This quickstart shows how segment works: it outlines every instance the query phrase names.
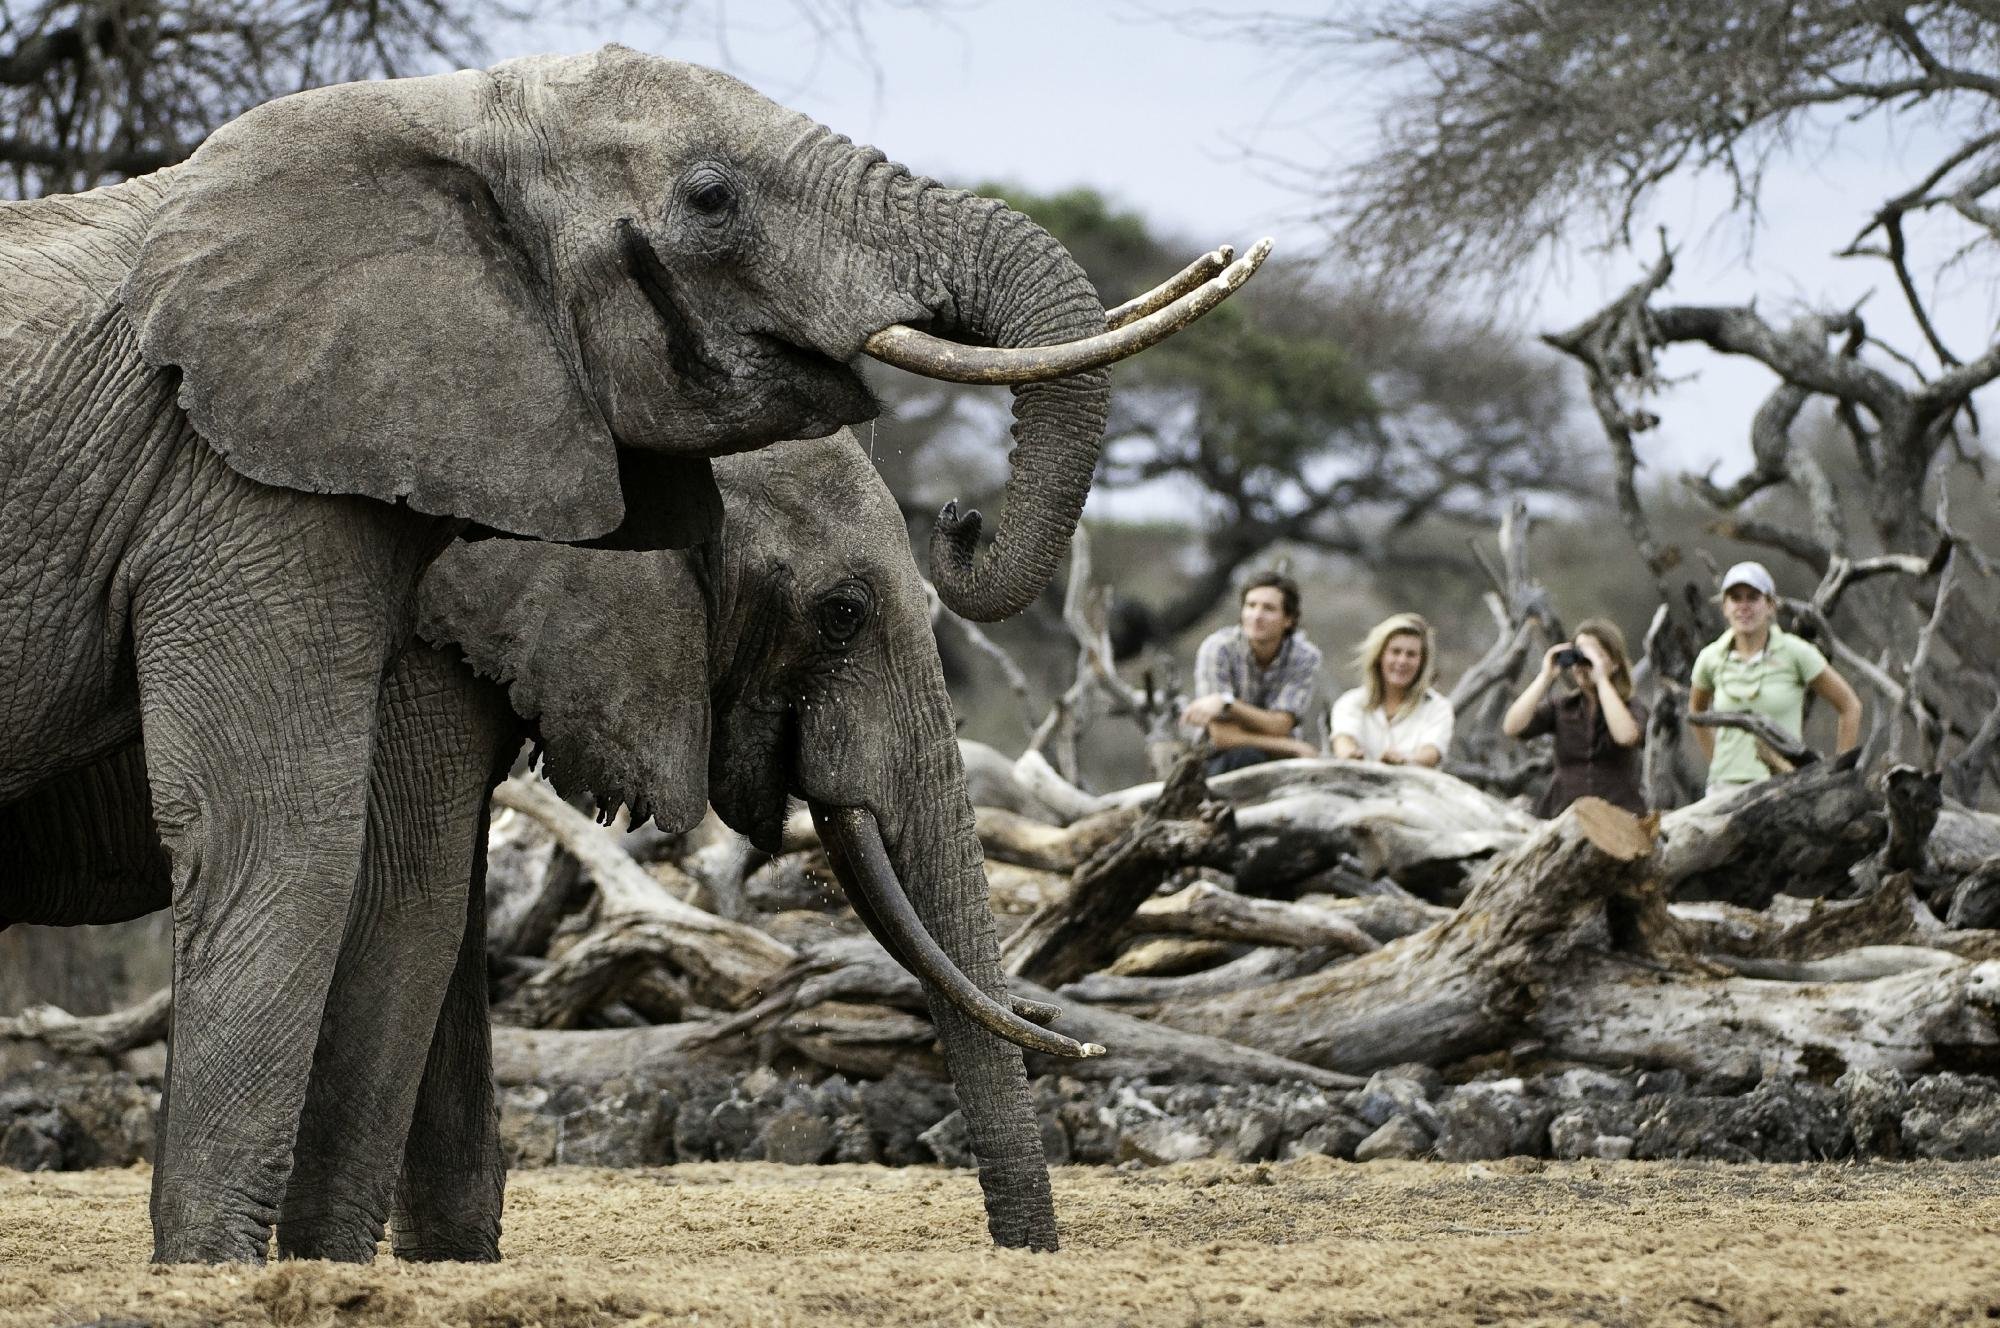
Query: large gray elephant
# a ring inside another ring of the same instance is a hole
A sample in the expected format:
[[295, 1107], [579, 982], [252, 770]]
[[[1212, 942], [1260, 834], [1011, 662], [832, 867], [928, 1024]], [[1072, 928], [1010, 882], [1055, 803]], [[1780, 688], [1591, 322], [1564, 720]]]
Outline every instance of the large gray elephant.
[[[409, 806], [454, 808], [455, 822], [433, 821], [407, 841], [438, 840], [441, 857], [485, 836], [484, 797], [516, 752], [526, 723], [543, 746], [545, 772], [561, 793], [626, 804], [670, 829], [691, 826], [711, 803], [724, 821], [770, 852], [778, 848], [789, 795], [806, 799], [850, 901], [888, 950], [922, 979], [979, 1162], [992, 1235], [997, 1244], [1055, 1249], [1057, 1238], [1046, 1166], [1019, 1045], [1070, 1056], [1088, 1049], [1017, 1015], [1004, 987], [978, 840], [927, 602], [893, 497], [852, 440], [841, 446], [792, 442], [716, 465], [726, 514], [720, 538], [687, 553], [640, 554], [491, 541], [453, 547], [425, 578], [421, 633], [443, 647], [411, 776], [431, 782]], [[403, 1258], [497, 1258], [501, 1177], [490, 1071], [480, 878], [463, 863], [423, 889], [440, 896], [470, 891], [470, 916], [406, 1154], [393, 1239]], [[415, 957], [375, 945], [356, 954], [383, 974], [407, 976]], [[374, 1026], [328, 1028], [322, 1051], [365, 1047]], [[339, 1150], [302, 1136], [299, 1167]], [[363, 1258], [381, 1232], [378, 1215], [351, 1251]], [[315, 1071], [333, 1089], [347, 1078], [337, 1063]], [[315, 1119], [346, 1125], [352, 1115], [329, 1109]]]
[[[1019, 1044], [1063, 1056], [1091, 1050], [1023, 1018], [1005, 991], [949, 697], [898, 505], [846, 430], [827, 442], [790, 442], [716, 464], [726, 517], [717, 538], [689, 552], [604, 551], [511, 540], [453, 544], [429, 569], [420, 592], [422, 636], [385, 694], [364, 868], [323, 1022], [277, 1231], [282, 1254], [364, 1261], [373, 1257], [395, 1192], [397, 1255], [418, 1260], [497, 1258], [504, 1181], [490, 1061], [483, 895], [488, 797], [528, 735], [542, 744], [545, 772], [565, 795], [589, 794], [676, 830], [692, 826], [709, 806], [764, 849], [777, 849], [789, 796], [806, 798], [858, 915], [925, 984], [980, 1167], [995, 1242], [1054, 1249], [1058, 1234]], [[172, 890], [166, 861], [144, 809], [145, 770], [139, 761], [117, 769], [141, 797], [104, 783], [102, 808], [32, 800], [62, 833], [1, 843], [44, 888], [88, 892], [113, 881], [135, 907], [166, 907]]]
[[[670, 548], [702, 537], [720, 518], [706, 458], [783, 438], [824, 434], [875, 409], [850, 364], [863, 348], [982, 382], [1087, 368], [1140, 342], [1167, 310], [1115, 333], [1083, 273], [1048, 235], [994, 201], [942, 189], [780, 108], [726, 76], [622, 50], [288, 96], [222, 127], [186, 164], [90, 194], [0, 205], [0, 860], [43, 865], [0, 877], [0, 922], [89, 923], [135, 916], [159, 851], [143, 830], [155, 827], [172, 866], [176, 1032], [154, 1184], [155, 1258], [260, 1258], [286, 1194], [317, 1024], [367, 1011], [370, 1000], [336, 969], [371, 932], [457, 935], [463, 918], [362, 864], [431, 682], [407, 647], [418, 576], [454, 535], [474, 526], [544, 540]], [[972, 558], [977, 521], [948, 511], [932, 544], [939, 593], [975, 617], [1004, 614], [1026, 602], [1050, 574], [1084, 501], [1105, 413], [1105, 382], [1091, 370], [1015, 390], [1017, 452], [994, 548]], [[401, 1092], [402, 1066], [357, 1065], [354, 1092]], [[983, 349], [931, 341], [908, 323], [994, 348], [1079, 343], [1058, 351]], [[100, 883], [89, 891], [60, 888], [79, 866]], [[410, 992], [408, 1018], [442, 990]]]

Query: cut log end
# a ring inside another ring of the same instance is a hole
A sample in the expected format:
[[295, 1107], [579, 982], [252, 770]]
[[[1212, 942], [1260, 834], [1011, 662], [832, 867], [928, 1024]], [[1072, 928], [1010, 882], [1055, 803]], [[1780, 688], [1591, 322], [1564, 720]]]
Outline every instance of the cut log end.
[[1576, 820], [1579, 831], [1598, 849], [1616, 861], [1633, 862], [1648, 856], [1653, 850], [1654, 835], [1647, 822], [1627, 811], [1595, 797], [1586, 796], [1573, 803], [1570, 809]]

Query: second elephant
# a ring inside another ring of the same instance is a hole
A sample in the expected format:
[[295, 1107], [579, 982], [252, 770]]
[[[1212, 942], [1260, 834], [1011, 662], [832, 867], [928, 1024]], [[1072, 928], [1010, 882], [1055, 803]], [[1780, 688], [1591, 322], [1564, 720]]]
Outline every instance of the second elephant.
[[[1047, 1171], [1018, 1042], [1063, 1054], [1079, 1047], [1009, 1013], [973, 816], [925, 596], [894, 500], [851, 438], [789, 445], [716, 465], [726, 516], [721, 538], [689, 553], [631, 554], [495, 541], [453, 547], [426, 575], [421, 632], [506, 690], [475, 682], [455, 660], [441, 659], [424, 741], [408, 766], [418, 783], [398, 794], [425, 826], [409, 840], [440, 844], [432, 863], [485, 834], [484, 796], [516, 750], [526, 720], [545, 748], [545, 773], [564, 795], [588, 792], [673, 828], [691, 825], [711, 801], [723, 821], [775, 852], [790, 795], [807, 799], [855, 911], [924, 985], [979, 1162], [995, 1242], [1053, 1249], [1057, 1242]], [[472, 925], [463, 941], [408, 1148], [394, 1239], [404, 1257], [492, 1258], [497, 1254], [499, 1186], [481, 929]], [[325, 1029], [315, 1089], [338, 1093], [341, 1055], [367, 1041], [366, 1027]], [[349, 947], [388, 966], [409, 962], [405, 946]], [[447, 891], [467, 880], [464, 869], [423, 887]], [[302, 1136], [298, 1167], [309, 1169], [312, 1140]], [[449, 820], [428, 819], [432, 807], [451, 808]]]

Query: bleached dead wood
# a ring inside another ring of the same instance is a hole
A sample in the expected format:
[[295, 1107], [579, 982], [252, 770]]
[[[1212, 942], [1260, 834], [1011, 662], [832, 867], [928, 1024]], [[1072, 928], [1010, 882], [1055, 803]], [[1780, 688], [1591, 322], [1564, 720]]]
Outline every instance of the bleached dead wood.
[[1886, 945], [1919, 945], [1941, 947], [1949, 943], [1948, 931], [1912, 893], [1908, 874], [1891, 874], [1866, 894], [1849, 900], [1805, 899], [1779, 895], [1760, 911], [1714, 902], [1673, 904], [1669, 910], [1692, 949], [1719, 957], [1756, 958], [1787, 961], [1822, 959], [1856, 948]]
[[1588, 1061], [1676, 1068], [1692, 1074], [1757, 1072], [1769, 1077], [1830, 1079], [1850, 1069], [1889, 1069], [1910, 1073], [1986, 1062], [2000, 1045], [1994, 1016], [2000, 1000], [2000, 962], [1968, 963], [1954, 959], [1871, 981], [1789, 982], [1746, 978], [1663, 980], [1660, 973], [1622, 959], [1584, 962], [1567, 980], [1548, 989], [1527, 1025], [1557, 1055]]
[[1183, 1029], [1235, 1040], [1312, 1064], [1359, 1073], [1408, 1060], [1442, 1063], [1504, 1045], [1533, 1006], [1532, 990], [1561, 968], [1574, 948], [1576, 915], [1639, 878], [1650, 865], [1651, 841], [1636, 819], [1595, 799], [1583, 799], [1487, 871], [1449, 920], [1344, 964], [1308, 976], [1193, 1002], [1142, 1007], [1138, 1012]]
[[[774, 983], [773, 991], [756, 1005], [725, 1021], [712, 1021], [666, 1042], [674, 1048], [703, 1047], [706, 1057], [727, 1059], [770, 1037], [829, 1067], [877, 1076], [897, 1067], [939, 1074], [920, 984], [867, 937], [855, 937], [810, 951]], [[1014, 995], [1051, 1004], [1059, 1013], [1053, 1025], [1072, 1037], [1100, 1042], [1108, 1053], [1085, 1062], [1029, 1055], [1030, 1071], [1096, 1079], [1162, 1077], [1191, 1082], [1311, 1082], [1328, 1088], [1359, 1087], [1357, 1079], [1244, 1046], [1098, 1010], [1016, 978], [1009, 983]]]
[[1879, 849], [1886, 834], [1881, 798], [1849, 753], [1736, 791], [1711, 797], [1661, 816], [1659, 874], [1674, 898], [1712, 899], [1762, 907], [1780, 890], [1798, 894], [1825, 894], [1845, 884], [1850, 868]]
[[1800, 960], [1754, 957], [1730, 957], [1719, 961], [1740, 976], [1776, 981], [1815, 983], [1867, 981], [1953, 965], [1958, 962], [1951, 954], [1926, 946], [1900, 945], [1871, 945], [1844, 951], [1825, 958]]
[[1119, 838], [1141, 819], [1143, 808], [1130, 807], [1094, 814], [1064, 827], [1046, 825], [998, 808], [975, 807], [976, 828], [987, 859], [1053, 872], [1070, 873]]
[[703, 1067], [726, 1072], [747, 1070], [756, 1060], [756, 1047], [749, 1038], [714, 1039], [714, 1022], [687, 1022], [638, 1028], [607, 1030], [542, 1030], [495, 1026], [492, 1045], [495, 1079], [502, 1087], [572, 1084], [588, 1087], [624, 1077], [650, 1076], [677, 1079]]
[[997, 919], [1008, 919], [1007, 927], [1027, 915], [1066, 896], [1071, 885], [1067, 874], [988, 859], [984, 866], [991, 908]]
[[[1495, 862], [1451, 920], [1327, 971], [1202, 1001], [1137, 1007], [1175, 1026], [1246, 1041], [1283, 1055], [1357, 1073], [1410, 1057], [1438, 1063], [1532, 1039], [1546, 1056], [1607, 1064], [1672, 1067], [1691, 1073], [1828, 1077], [1848, 1068], [1891, 1068], [1907, 1072], [1983, 1062], [2000, 1048], [2000, 962], [1846, 948], [1832, 955], [1758, 956], [1761, 961], [1819, 965], [1791, 970], [1820, 980], [1782, 981], [1734, 976], [1696, 954], [1696, 945], [1716, 939], [1666, 908], [1648, 835], [1635, 819], [1586, 798], [1509, 857]], [[1908, 905], [1887, 894], [1880, 900], [1818, 906], [1812, 917], [1887, 915]], [[1827, 943], [1836, 929], [1808, 918], [1794, 930], [1792, 944]]]
[[34, 1006], [12, 1017], [0, 1018], [0, 1040], [38, 1041], [58, 1054], [68, 1056], [112, 1056], [165, 1039], [171, 1019], [171, 989], [163, 989], [132, 1006], [95, 1016], [76, 1016], [52, 1005]]
[[1014, 781], [1036, 801], [1055, 813], [1061, 824], [1070, 824], [1105, 809], [1104, 799], [1087, 793], [1063, 778], [1039, 751], [1031, 748], [1015, 761], [1011, 767]]
[[1163, 976], [1189, 973], [1212, 967], [1235, 957], [1242, 947], [1225, 941], [1167, 935], [1145, 937], [1125, 946], [1114, 961], [1101, 971], [1119, 976]]
[[[643, 933], [699, 987], [732, 1008], [750, 1000], [797, 957], [794, 951], [758, 929], [724, 919], [679, 901], [626, 854], [610, 834], [556, 796], [552, 788], [538, 781], [510, 779], [495, 788], [494, 802], [537, 819], [577, 858], [595, 883], [600, 898], [599, 928], [627, 920], [645, 924]], [[552, 969], [574, 957], [574, 949]]]
[[1077, 869], [1066, 897], [1037, 911], [1001, 944], [1001, 961], [1006, 973], [1057, 986], [1098, 967], [1115, 952], [1118, 933], [1132, 914], [1172, 871], [1188, 866], [1226, 863], [1234, 840], [1233, 812], [1226, 804], [1208, 799], [1200, 752], [1184, 756], [1160, 797], [1118, 838], [1101, 849]]
[[1127, 929], [1141, 933], [1162, 933], [1266, 945], [1284, 945], [1299, 948], [1324, 947], [1340, 953], [1361, 954], [1379, 948], [1379, 942], [1355, 924], [1334, 911], [1246, 897], [1199, 880], [1172, 895], [1146, 901], [1133, 914]]
[[[966, 775], [966, 794], [974, 806], [1000, 808], [1036, 821], [1054, 825], [1065, 824], [1081, 813], [1065, 815], [1017, 774], [1021, 764], [984, 743], [961, 738], [959, 748]], [[1074, 787], [1058, 780], [1065, 788]], [[1037, 760], [1046, 765], [1037, 753]]]
[[[1298, 767], [1254, 805], [1239, 805], [1237, 824], [1244, 849], [1234, 871], [1240, 889], [1252, 893], [1276, 892], [1344, 859], [1366, 877], [1387, 877], [1419, 892], [1455, 885], [1483, 859], [1512, 850], [1540, 823], [1450, 775], [1425, 769], [1328, 760], [1273, 763]], [[1221, 792], [1236, 799], [1248, 790], [1232, 785]]]
[[1787, 773], [1820, 760], [1817, 752], [1764, 716], [1743, 712], [1708, 711], [1686, 715], [1686, 723], [1701, 728], [1733, 728], [1748, 732], [1755, 741], [1757, 755], [1767, 768], [1778, 773]]
[[1202, 971], [1179, 976], [1128, 976], [1108, 972], [1092, 973], [1062, 988], [1058, 994], [1094, 1004], [1162, 1005], [1190, 1001], [1260, 986], [1318, 971], [1346, 955], [1327, 950], [1260, 947], [1232, 961]]

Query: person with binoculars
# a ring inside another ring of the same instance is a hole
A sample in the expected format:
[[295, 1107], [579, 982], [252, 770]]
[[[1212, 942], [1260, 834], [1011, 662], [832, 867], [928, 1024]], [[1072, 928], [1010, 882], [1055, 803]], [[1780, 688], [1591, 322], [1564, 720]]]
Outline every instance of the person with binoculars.
[[[1555, 735], [1555, 773], [1534, 810], [1541, 818], [1555, 817], [1582, 795], [1596, 796], [1635, 813], [1645, 812], [1641, 755], [1646, 719], [1646, 707], [1631, 696], [1633, 688], [1623, 633], [1609, 620], [1593, 618], [1579, 624], [1571, 640], [1555, 643], [1545, 653], [1541, 669], [1505, 712], [1501, 727], [1506, 734], [1524, 741], [1550, 732]], [[1559, 676], [1569, 684], [1551, 695]]]

